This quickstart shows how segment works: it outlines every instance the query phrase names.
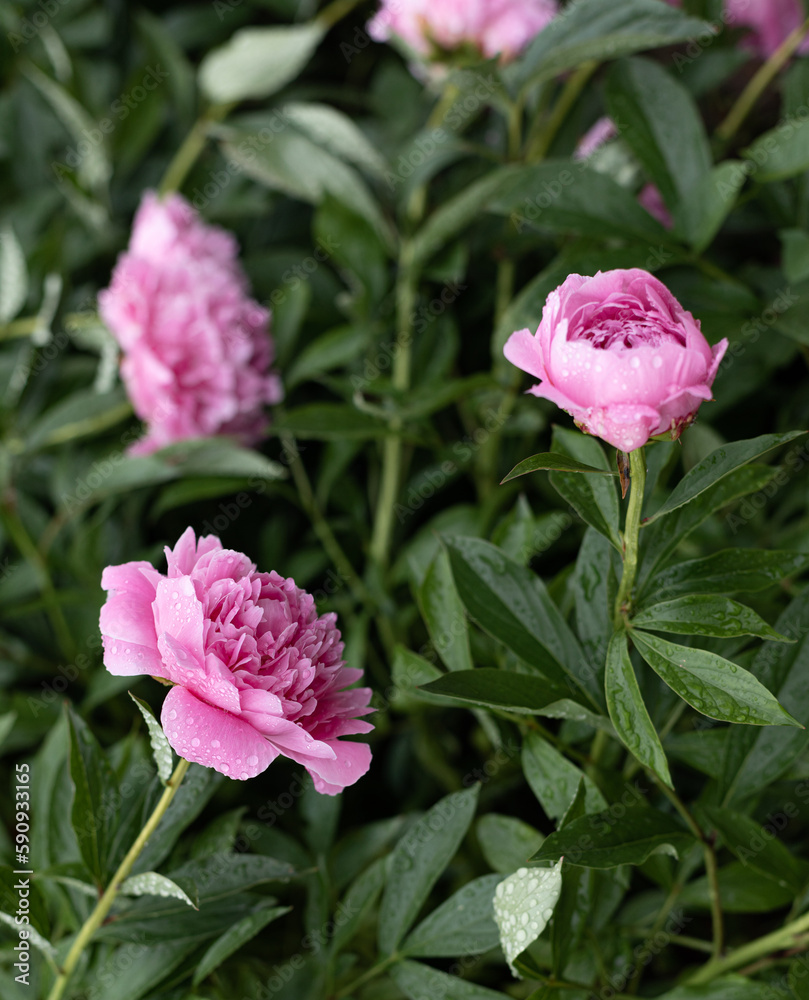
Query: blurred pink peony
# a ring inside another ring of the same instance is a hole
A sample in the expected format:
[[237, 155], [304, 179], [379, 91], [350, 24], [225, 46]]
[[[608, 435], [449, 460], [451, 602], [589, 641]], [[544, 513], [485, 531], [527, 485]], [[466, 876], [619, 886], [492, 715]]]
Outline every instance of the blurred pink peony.
[[700, 331], [699, 322], [677, 302], [665, 286], [651, 274], [639, 269], [616, 269], [587, 277], [573, 273], [548, 297], [536, 335], [526, 329], [513, 333], [504, 347], [506, 359], [542, 381], [527, 391], [550, 400], [571, 414], [582, 431], [598, 436], [626, 453], [644, 445], [650, 437], [668, 432], [675, 439], [695, 415], [702, 401], [712, 398], [710, 388], [728, 344], [725, 338], [712, 349]]
[[368, 25], [370, 36], [378, 41], [386, 41], [394, 34], [421, 56], [432, 56], [436, 50], [449, 51], [470, 44], [488, 59], [501, 54], [504, 59], [513, 59], [553, 18], [559, 10], [558, 0], [383, 0], [381, 8]]
[[[805, 15], [801, 0], [725, 0], [724, 5], [725, 20], [728, 26], [747, 26], [752, 30], [744, 39], [743, 44], [764, 58], [768, 58], [785, 40], [789, 34], [803, 23]], [[802, 42], [798, 51], [804, 53], [809, 52], [809, 37]]]
[[651, 215], [660, 222], [663, 227], [667, 229], [673, 229], [673, 220], [671, 214], [668, 209], [657, 186], [651, 183], [647, 183], [640, 192], [637, 199], [640, 205]]
[[573, 154], [573, 159], [577, 161], [586, 160], [595, 152], [607, 142], [618, 135], [618, 130], [612, 119], [606, 115], [596, 121], [580, 139]]
[[122, 349], [121, 374], [136, 413], [147, 425], [147, 434], [130, 449], [133, 454], [146, 454], [181, 440], [214, 435], [232, 435], [247, 446], [258, 441], [268, 424], [262, 408], [283, 398], [280, 380], [270, 370], [274, 349], [268, 330], [270, 312], [248, 296], [247, 280], [237, 260], [238, 246], [230, 233], [206, 224], [180, 195], [173, 194], [162, 200], [149, 191], [136, 214], [128, 250], [118, 259], [109, 288], [99, 294], [100, 314]]
[[145, 561], [106, 567], [101, 585], [109, 593], [100, 615], [105, 667], [114, 675], [151, 674], [174, 684], [165, 699], [160, 719], [169, 741], [178, 755], [240, 780], [262, 773], [280, 753], [306, 767], [320, 793], [336, 794], [367, 772], [372, 754], [367, 744], [340, 741], [339, 737], [369, 732], [374, 726], [357, 718], [370, 712], [370, 688], [345, 689], [362, 677], [362, 670], [344, 667], [341, 638], [334, 613], [318, 616], [312, 596], [274, 572], [260, 574], [244, 554], [224, 549], [216, 536], [196, 537], [189, 527], [172, 550], [166, 548], [168, 574], [164, 577]]

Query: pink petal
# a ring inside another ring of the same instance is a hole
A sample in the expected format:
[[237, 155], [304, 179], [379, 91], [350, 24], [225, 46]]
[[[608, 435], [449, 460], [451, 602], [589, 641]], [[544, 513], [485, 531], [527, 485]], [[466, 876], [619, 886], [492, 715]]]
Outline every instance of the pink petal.
[[169, 692], [164, 702], [161, 714], [161, 723], [171, 746], [183, 758], [214, 769], [235, 779], [245, 780], [264, 771], [279, 753], [250, 725], [226, 711], [208, 705], [183, 688], [175, 685]]
[[368, 771], [371, 761], [371, 750], [367, 744], [342, 741], [333, 741], [336, 756], [334, 760], [301, 760], [313, 779], [315, 788], [320, 794], [338, 795], [346, 787], [354, 783]]
[[503, 349], [506, 359], [520, 369], [544, 381], [547, 377], [545, 366], [543, 362], [542, 353], [538, 339], [527, 328], [511, 334]]

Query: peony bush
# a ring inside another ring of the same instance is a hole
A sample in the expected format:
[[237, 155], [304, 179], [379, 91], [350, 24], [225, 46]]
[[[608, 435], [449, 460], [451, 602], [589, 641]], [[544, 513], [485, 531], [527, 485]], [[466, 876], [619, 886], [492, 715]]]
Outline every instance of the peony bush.
[[807, 982], [809, 778], [809, 510], [806, 491], [809, 262], [808, 22], [801, 4], [681, 0], [410, 0], [108, 5], [23, 3], [2, 13], [0, 128], [0, 768], [5, 782], [0, 833], [0, 999], [26, 1000], [802, 1000]]

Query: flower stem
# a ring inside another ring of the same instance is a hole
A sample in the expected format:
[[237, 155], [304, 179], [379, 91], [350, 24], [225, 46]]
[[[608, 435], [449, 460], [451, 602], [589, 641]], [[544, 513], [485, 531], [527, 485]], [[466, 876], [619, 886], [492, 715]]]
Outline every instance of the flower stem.
[[565, 119], [599, 64], [595, 59], [584, 63], [570, 75], [555, 106], [546, 124], [528, 149], [526, 156], [526, 162], [533, 163], [540, 161], [546, 154]]
[[716, 135], [721, 141], [726, 142], [734, 135], [752, 109], [756, 102], [772, 81], [797, 50], [809, 30], [809, 17], [804, 22], [790, 33], [784, 41], [763, 64], [748, 83], [726, 117], [717, 128]]
[[630, 493], [623, 536], [624, 546], [624, 559], [623, 572], [616, 600], [614, 612], [615, 627], [622, 630], [625, 617], [631, 605], [631, 596], [637, 570], [638, 562], [639, 534], [642, 508], [645, 490], [646, 466], [643, 447], [629, 453], [630, 467]]
[[713, 958], [687, 979], [687, 985], [694, 985], [708, 983], [725, 973], [741, 967], [763, 956], [779, 951], [787, 950], [798, 944], [802, 935], [809, 931], [809, 914], [804, 914], [798, 919], [781, 928], [736, 949], [727, 956], [720, 958]]
[[658, 787], [672, 803], [702, 846], [709, 889], [709, 895], [712, 919], [713, 939], [712, 958], [718, 961], [724, 947], [724, 929], [718, 878], [718, 868], [714, 847], [684, 804], [676, 793], [661, 781], [657, 780]]
[[194, 124], [166, 170], [158, 188], [158, 193], [163, 197], [179, 189], [205, 146], [210, 125], [223, 119], [235, 107], [234, 103], [212, 105]]
[[122, 884], [129, 874], [137, 859], [168, 808], [178, 789], [189, 766], [189, 761], [181, 758], [152, 814], [112, 878], [108, 886], [82, 927], [69, 952], [61, 971], [48, 996], [48, 1000], [60, 1000], [71, 976], [85, 948], [108, 914]]
[[[389, 560], [389, 552], [393, 531], [394, 508], [400, 487], [402, 456], [401, 419], [397, 418], [390, 420], [389, 434], [385, 439], [383, 447], [382, 474], [370, 549], [370, 557], [380, 567], [385, 568]], [[394, 391], [402, 395], [409, 388], [411, 372], [412, 318], [417, 292], [415, 273], [410, 261], [410, 246], [405, 243], [402, 248], [396, 290], [397, 314], [397, 338], [395, 343], [392, 382]]]

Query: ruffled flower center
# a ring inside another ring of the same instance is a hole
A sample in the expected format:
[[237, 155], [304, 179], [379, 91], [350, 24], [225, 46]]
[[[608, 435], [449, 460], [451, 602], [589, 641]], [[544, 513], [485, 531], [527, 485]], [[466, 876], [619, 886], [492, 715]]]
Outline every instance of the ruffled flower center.
[[613, 294], [605, 302], [597, 304], [589, 310], [581, 310], [569, 327], [567, 338], [568, 342], [587, 341], [596, 349], [609, 350], [633, 349], [639, 347], [659, 347], [667, 343], [686, 348], [686, 335], [681, 325], [672, 318], [657, 310], [650, 312], [650, 307], [640, 302], [635, 296], [624, 294]]

